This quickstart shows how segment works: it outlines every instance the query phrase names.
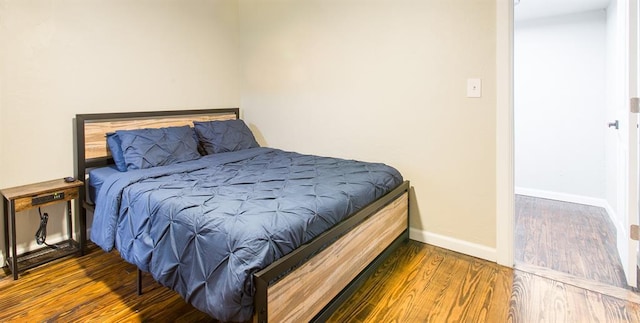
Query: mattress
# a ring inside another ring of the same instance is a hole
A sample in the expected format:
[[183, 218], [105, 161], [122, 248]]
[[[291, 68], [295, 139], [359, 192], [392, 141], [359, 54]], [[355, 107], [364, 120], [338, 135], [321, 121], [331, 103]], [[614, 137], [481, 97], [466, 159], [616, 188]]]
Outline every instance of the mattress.
[[107, 178], [113, 174], [119, 173], [118, 169], [114, 166], [109, 166], [105, 167], [102, 167], [90, 169], [88, 172], [89, 176], [88, 184], [88, 193], [90, 200], [95, 203], [97, 195], [103, 183]]
[[94, 216], [91, 239], [106, 251], [116, 248], [125, 260], [152, 274], [158, 282], [175, 290], [186, 300], [197, 308], [222, 321], [246, 321], [252, 318], [254, 289], [252, 275], [390, 191], [402, 183], [402, 175], [393, 168], [383, 164], [306, 155], [269, 148], [253, 148], [232, 152], [208, 155], [196, 160], [171, 165], [111, 174], [103, 183], [99, 192]]

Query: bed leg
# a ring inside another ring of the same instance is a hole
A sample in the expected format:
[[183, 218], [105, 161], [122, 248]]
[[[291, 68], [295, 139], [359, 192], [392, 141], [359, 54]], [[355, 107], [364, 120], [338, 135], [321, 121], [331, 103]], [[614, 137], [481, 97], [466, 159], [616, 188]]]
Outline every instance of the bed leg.
[[138, 295], [142, 295], [142, 271], [139, 269], [137, 269], [137, 293]]

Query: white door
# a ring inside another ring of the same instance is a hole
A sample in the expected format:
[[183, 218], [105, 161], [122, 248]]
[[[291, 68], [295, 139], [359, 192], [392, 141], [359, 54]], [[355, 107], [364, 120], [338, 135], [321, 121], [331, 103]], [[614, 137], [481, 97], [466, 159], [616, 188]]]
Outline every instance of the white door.
[[631, 226], [638, 225], [639, 220], [638, 205], [639, 200], [638, 161], [638, 114], [630, 111], [630, 99], [638, 96], [638, 18], [638, 0], [618, 0], [618, 11], [620, 19], [620, 32], [624, 34], [623, 41], [624, 80], [623, 84], [624, 92], [621, 102], [618, 108], [620, 121], [618, 153], [618, 185], [619, 191], [618, 210], [623, 219], [624, 228], [618, 237], [618, 245], [628, 284], [637, 288], [638, 242], [630, 238]]

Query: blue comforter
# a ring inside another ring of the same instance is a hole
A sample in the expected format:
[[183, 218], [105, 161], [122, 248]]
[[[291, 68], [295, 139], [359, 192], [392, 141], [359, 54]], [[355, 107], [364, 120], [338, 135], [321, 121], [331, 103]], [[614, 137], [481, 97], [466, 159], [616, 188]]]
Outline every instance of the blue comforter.
[[265, 267], [326, 230], [397, 186], [403, 181], [398, 171], [386, 165], [307, 155], [267, 148], [256, 148], [205, 156], [197, 160], [171, 165], [120, 173], [107, 178], [99, 191], [90, 238], [107, 252], [116, 247], [125, 260], [152, 274], [158, 282], [175, 290], [187, 301], [199, 309], [222, 321], [244, 321], [252, 318], [254, 289], [252, 274]]

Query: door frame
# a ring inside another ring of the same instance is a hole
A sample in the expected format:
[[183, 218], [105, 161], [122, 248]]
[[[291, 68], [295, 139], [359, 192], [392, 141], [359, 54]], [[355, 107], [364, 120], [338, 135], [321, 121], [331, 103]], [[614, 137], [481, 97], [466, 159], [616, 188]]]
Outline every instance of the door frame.
[[514, 11], [514, 0], [496, 0], [496, 259], [498, 264], [513, 268], [515, 264], [514, 259], [515, 200], [514, 185], [514, 154], [513, 83]]
[[[513, 268], [515, 264], [514, 255], [515, 206], [514, 177], [514, 121], [513, 117], [514, 109], [513, 75], [514, 45], [514, 0], [496, 0], [496, 150], [496, 260], [498, 264]], [[630, 9], [627, 16], [628, 21], [632, 23], [630, 37], [636, 37], [628, 42], [635, 47], [627, 50], [635, 59], [629, 58], [629, 70], [634, 69], [637, 77], [639, 61], [638, 63], [638, 26], [640, 18], [638, 11], [638, 0], [620, 1]], [[628, 176], [635, 176], [636, 180], [630, 180], [627, 195], [629, 203], [627, 211], [632, 224], [638, 224], [638, 204], [630, 202], [638, 202], [638, 169], [628, 169]], [[631, 264], [623, 264], [629, 272], [626, 279], [631, 279], [630, 286], [637, 287], [636, 271], [630, 268]], [[639, 82], [637, 78], [633, 78], [630, 85], [636, 85], [635, 89], [629, 89], [629, 97], [635, 97], [639, 95], [637, 87]], [[634, 146], [630, 149], [629, 154], [637, 154], [637, 146], [638, 140], [637, 136], [629, 139]], [[629, 253], [630, 263], [636, 263], [637, 257], [636, 251], [630, 247]], [[629, 121], [637, 122], [638, 117], [630, 114]], [[628, 233], [628, 225], [623, 232]], [[633, 199], [630, 194], [636, 194]]]

